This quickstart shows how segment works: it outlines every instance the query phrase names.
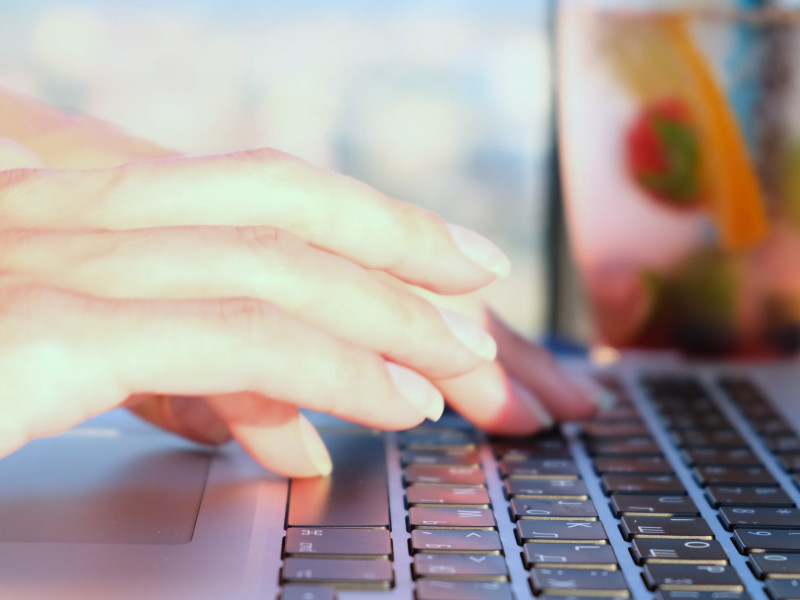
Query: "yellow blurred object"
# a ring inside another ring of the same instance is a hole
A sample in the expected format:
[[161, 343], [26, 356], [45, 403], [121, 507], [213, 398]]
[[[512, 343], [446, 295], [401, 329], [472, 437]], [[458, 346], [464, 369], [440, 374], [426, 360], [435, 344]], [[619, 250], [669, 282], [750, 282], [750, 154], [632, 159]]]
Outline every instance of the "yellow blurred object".
[[706, 61], [687, 30], [686, 16], [670, 13], [639, 20], [635, 23], [609, 20], [603, 47], [609, 52], [616, 74], [643, 106], [667, 99], [679, 99], [688, 107], [698, 127], [703, 194], [707, 206], [718, 228], [722, 247], [733, 251], [748, 248], [762, 240], [768, 229], [766, 209], [756, 173], [735, 118]]

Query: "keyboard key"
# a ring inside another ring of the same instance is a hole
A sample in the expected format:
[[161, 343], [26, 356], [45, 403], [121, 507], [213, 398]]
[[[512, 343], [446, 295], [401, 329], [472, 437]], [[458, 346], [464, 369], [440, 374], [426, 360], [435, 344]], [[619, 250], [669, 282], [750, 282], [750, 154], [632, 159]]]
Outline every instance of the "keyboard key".
[[531, 586], [536, 594], [551, 594], [562, 597], [573, 591], [576, 596], [588, 596], [593, 594], [607, 598], [630, 598], [630, 593], [625, 579], [620, 571], [566, 569], [555, 569], [533, 568], [531, 572]]
[[335, 528], [289, 528], [286, 533], [284, 553], [290, 556], [295, 555], [320, 557], [340, 557], [346, 555], [352, 557], [381, 557], [390, 558], [392, 553], [391, 535], [387, 529], [379, 529], [361, 528], [357, 529]]
[[667, 495], [663, 496], [642, 494], [614, 494], [611, 498], [611, 508], [614, 514], [618, 518], [625, 514], [629, 515], [652, 516], [699, 516], [699, 509], [691, 498], [686, 495]]
[[544, 479], [559, 478], [563, 479], [570, 478], [578, 478], [579, 472], [577, 465], [572, 459], [556, 458], [548, 458], [544, 459], [532, 459], [519, 461], [502, 459], [500, 463], [500, 471], [502, 476], [513, 476], [521, 478]]
[[655, 600], [751, 600], [751, 596], [745, 592], [701, 592], [695, 591], [691, 592], [675, 591], [662, 591], [656, 591]]
[[601, 476], [602, 484], [605, 494], [622, 493], [655, 494], [663, 495], [668, 494], [687, 494], [685, 487], [675, 475], [645, 475], [623, 474], [610, 474]]
[[489, 496], [485, 487], [481, 485], [471, 485], [414, 484], [405, 489], [408, 505], [422, 504], [467, 505], [477, 505], [488, 506], [490, 502]]
[[732, 429], [723, 429], [721, 430], [682, 430], [673, 432], [673, 437], [677, 445], [683, 447], [705, 447], [728, 448], [744, 448], [748, 447], [747, 443], [738, 432]]
[[450, 552], [499, 554], [502, 549], [502, 545], [497, 531], [468, 529], [431, 530], [427, 529], [416, 529], [411, 532], [411, 544], [412, 552]]
[[788, 436], [775, 436], [764, 439], [765, 445], [772, 451], [779, 454], [784, 453], [795, 453], [800, 451], [800, 438], [794, 435], [790, 435]]
[[800, 580], [783, 580], [773, 579], [767, 581], [766, 588], [767, 593], [772, 600], [797, 600], [800, 596]]
[[762, 464], [760, 460], [750, 449], [744, 448], [729, 449], [704, 447], [706, 448], [688, 448], [683, 450], [684, 459], [690, 466], [699, 465], [720, 465], [743, 466], [757, 466]]
[[514, 600], [510, 585], [506, 582], [460, 581], [446, 581], [426, 578], [418, 581], [416, 587], [416, 600]]
[[523, 550], [523, 562], [527, 569], [534, 567], [558, 569], [567, 566], [572, 569], [616, 570], [618, 566], [616, 555], [610, 545], [586, 544], [582, 545], [543, 543], [525, 543]]
[[758, 466], [750, 467], [740, 467], [740, 468], [716, 465], [705, 465], [694, 468], [694, 474], [696, 479], [700, 485], [766, 486], [778, 485], [777, 480], [767, 471], [762, 467]]
[[385, 449], [383, 438], [377, 435], [349, 434], [327, 434], [323, 436], [334, 465], [335, 474], [325, 477], [293, 479], [290, 485], [288, 505], [287, 526], [308, 527], [386, 527], [390, 526], [389, 517], [388, 490]]
[[516, 535], [520, 545], [525, 542], [542, 542], [589, 543], [602, 544], [607, 543], [607, 534], [601, 522], [597, 521], [554, 521], [520, 520], [516, 526]]
[[447, 579], [493, 581], [506, 581], [508, 577], [508, 572], [504, 557], [498, 555], [476, 554], [452, 554], [430, 553], [419, 553], [414, 555], [413, 562], [414, 577], [433, 577], [439, 579]]
[[719, 542], [715, 540], [656, 539], [633, 538], [631, 549], [631, 553], [637, 564], [696, 564], [723, 565], [728, 562], [727, 556]]
[[672, 591], [741, 592], [745, 591], [742, 581], [731, 565], [679, 565], [645, 564], [642, 576], [649, 589], [653, 590], [658, 589]]
[[683, 539], [713, 539], [713, 532], [704, 519], [697, 517], [664, 517], [642, 516], [623, 516], [620, 520], [620, 529], [625, 539], [629, 541], [635, 538], [660, 538]]
[[706, 496], [713, 507], [745, 505], [750, 506], [794, 507], [794, 503], [785, 491], [778, 487], [755, 487], [733, 486], [708, 486]]
[[473, 449], [468, 449], [454, 448], [456, 449], [432, 450], [405, 450], [401, 452], [401, 464], [404, 466], [411, 464], [428, 465], [467, 465], [480, 464], [480, 458], [478, 452]]
[[663, 421], [668, 428], [674, 430], [696, 429], [700, 430], [730, 428], [730, 422], [721, 413], [713, 413], [704, 415], [684, 414], [668, 414], [663, 416]]
[[615, 440], [587, 440], [587, 449], [589, 454], [596, 457], [600, 456], [655, 455], [661, 455], [663, 454], [661, 449], [652, 437], [638, 437]]
[[461, 466], [443, 465], [410, 465], [404, 468], [404, 477], [407, 484], [419, 483], [440, 484], [450, 484], [479, 485], [485, 483], [485, 476], [480, 466], [472, 465]]
[[476, 448], [474, 436], [471, 432], [459, 429], [429, 428], [420, 428], [398, 434], [398, 440], [401, 447], [405, 449], [416, 450], [472, 449]]
[[288, 584], [284, 586], [279, 600], [336, 600], [335, 588], [329, 586], [315, 585]]
[[650, 435], [650, 430], [643, 422], [623, 423], [606, 423], [594, 421], [587, 421], [580, 424], [583, 435], [593, 439], [611, 438], [614, 439], [630, 437], [642, 437]]
[[562, 436], [537, 435], [537, 436], [495, 438], [490, 442], [496, 457], [512, 460], [520, 460], [542, 458], [567, 458], [572, 457], [566, 441]]
[[776, 578], [789, 578], [800, 579], [800, 554], [792, 553], [757, 553], [750, 556], [749, 562], [754, 573], [759, 579]]
[[730, 530], [735, 527], [755, 527], [778, 528], [800, 529], [800, 512], [797, 508], [745, 507], [722, 507], [719, 511], [719, 517], [726, 529]]
[[317, 582], [324, 583], [345, 589], [388, 589], [393, 583], [392, 563], [387, 560], [361, 560], [302, 558], [289, 557], [285, 559], [281, 574], [281, 581], [287, 583], [300, 583]]
[[655, 474], [667, 474], [675, 472], [672, 466], [667, 462], [663, 456], [648, 456], [612, 457], [599, 457], [594, 460], [594, 466], [597, 474], [618, 473]]
[[510, 511], [513, 520], [524, 519], [546, 519], [569, 520], [596, 520], [598, 515], [593, 502], [589, 500], [541, 499], [513, 498], [511, 502]]
[[409, 509], [409, 523], [412, 528], [430, 528], [428, 529], [459, 527], [472, 528], [493, 528], [496, 524], [492, 510], [478, 507], [424, 507], [414, 506]]
[[588, 490], [584, 482], [578, 479], [547, 479], [537, 480], [522, 478], [510, 477], [505, 480], [505, 489], [507, 497], [517, 497], [555, 499], [588, 499]]
[[778, 459], [782, 467], [787, 471], [791, 473], [795, 472], [800, 471], [800, 453], [791, 453], [787, 454], [778, 455]]
[[762, 528], [754, 529], [745, 528], [733, 530], [733, 540], [738, 550], [744, 554], [756, 552], [797, 552], [800, 548], [800, 529], [768, 529]]

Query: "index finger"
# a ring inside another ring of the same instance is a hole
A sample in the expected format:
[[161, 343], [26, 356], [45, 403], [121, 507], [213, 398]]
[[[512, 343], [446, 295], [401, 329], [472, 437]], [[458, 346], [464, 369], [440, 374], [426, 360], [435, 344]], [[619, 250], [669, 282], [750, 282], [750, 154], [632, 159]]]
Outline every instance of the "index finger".
[[368, 269], [383, 270], [403, 280], [442, 293], [461, 293], [481, 287], [509, 271], [509, 260], [494, 244], [471, 230], [445, 223], [440, 217], [417, 206], [389, 198], [369, 186], [344, 175], [320, 169], [294, 157], [272, 150], [261, 150], [214, 157], [168, 159], [93, 170], [21, 170], [0, 172], [0, 220], [13, 227], [128, 229], [151, 227], [198, 225], [248, 226], [267, 225], [290, 231], [315, 246], [344, 257]]

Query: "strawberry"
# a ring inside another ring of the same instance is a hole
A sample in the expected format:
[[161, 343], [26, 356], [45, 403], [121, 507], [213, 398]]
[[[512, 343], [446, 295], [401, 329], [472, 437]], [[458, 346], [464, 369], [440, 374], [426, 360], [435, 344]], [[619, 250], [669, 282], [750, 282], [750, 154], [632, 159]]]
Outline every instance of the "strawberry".
[[700, 147], [697, 130], [687, 106], [680, 99], [667, 99], [647, 106], [635, 119], [626, 136], [626, 162], [628, 170], [637, 183], [653, 198], [676, 208], [696, 208], [701, 198]]

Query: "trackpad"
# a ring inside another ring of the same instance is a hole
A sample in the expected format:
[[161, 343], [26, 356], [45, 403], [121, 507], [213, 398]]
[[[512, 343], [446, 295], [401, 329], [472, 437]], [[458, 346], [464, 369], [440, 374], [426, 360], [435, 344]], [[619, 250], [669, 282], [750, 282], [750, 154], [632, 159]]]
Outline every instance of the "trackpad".
[[183, 544], [191, 540], [209, 468], [212, 453], [177, 438], [156, 433], [123, 433], [88, 430], [76, 430], [61, 436], [34, 441], [10, 456], [0, 460], [0, 542], [50, 542], [138, 544]]

